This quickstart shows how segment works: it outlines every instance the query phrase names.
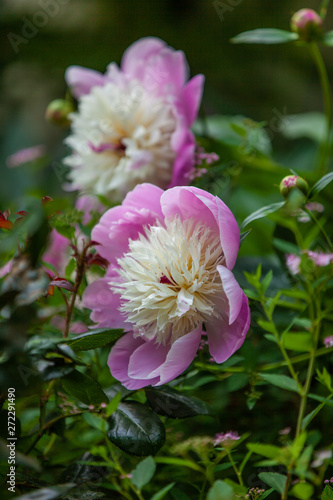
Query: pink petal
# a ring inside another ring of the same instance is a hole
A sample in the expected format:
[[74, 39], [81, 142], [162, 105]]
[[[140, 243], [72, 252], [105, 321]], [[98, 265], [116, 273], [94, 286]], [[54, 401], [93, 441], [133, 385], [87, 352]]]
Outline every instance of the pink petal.
[[229, 319], [229, 325], [233, 323], [237, 318], [240, 312], [242, 306], [244, 293], [239, 285], [236, 280], [232, 272], [223, 266], [219, 265], [217, 269], [220, 275], [223, 289], [228, 301], [229, 307], [229, 311], [228, 315]]
[[145, 341], [144, 344], [137, 348], [135, 352], [132, 355], [129, 361], [128, 374], [130, 378], [139, 379], [150, 379], [156, 377], [156, 375], [151, 375], [154, 371], [159, 369], [161, 365], [165, 362], [170, 347], [168, 346], [159, 345], [153, 340], [149, 341]]
[[165, 361], [160, 367], [150, 374], [149, 376], [158, 375], [160, 379], [156, 384], [151, 381], [151, 385], [162, 385], [174, 379], [182, 373], [190, 365], [194, 358], [198, 349], [202, 332], [202, 327], [201, 325], [191, 332], [178, 339], [172, 344]]
[[[124, 328], [128, 327], [128, 323], [125, 322], [125, 317], [119, 312], [120, 304], [120, 295], [112, 292], [108, 283], [112, 280], [111, 276], [106, 278], [101, 278], [90, 284], [85, 290], [82, 298], [83, 306], [92, 310], [90, 318], [102, 328]], [[113, 279], [117, 279], [114, 276]]]
[[200, 198], [197, 194], [203, 192], [202, 190], [198, 189], [193, 193], [194, 188], [185, 186], [183, 187], [175, 187], [164, 192], [161, 198], [161, 203], [162, 211], [165, 217], [172, 218], [177, 215], [181, 217], [182, 220], [194, 219], [202, 222], [216, 233], [218, 233], [217, 221], [211, 211]]
[[[219, 231], [220, 238], [223, 251], [228, 269], [232, 269], [236, 261], [239, 247], [240, 237], [240, 233], [237, 222], [235, 218], [230, 210], [223, 201], [207, 192], [195, 187], [175, 187], [166, 192], [161, 199], [162, 212], [167, 216], [172, 216], [179, 214], [184, 220], [191, 217], [201, 220], [210, 227], [214, 232]], [[184, 193], [191, 193], [190, 195]]]
[[228, 359], [231, 355], [241, 347], [243, 343], [250, 324], [250, 312], [247, 297], [243, 294], [242, 306], [239, 314], [236, 320], [229, 326], [227, 316], [221, 319], [215, 319], [209, 322], [206, 322], [206, 327], [208, 338], [209, 349], [212, 356], [217, 363], [221, 363]]
[[162, 48], [167, 44], [158, 38], [152, 37], [146, 37], [141, 39], [140, 39], [135, 42], [127, 48], [123, 55], [121, 63], [121, 68], [125, 73], [133, 75], [136, 73], [138, 64], [140, 64], [140, 61], [146, 61], [153, 56], [159, 53]]
[[129, 378], [128, 371], [129, 360], [135, 351], [146, 342], [140, 338], [134, 338], [132, 332], [129, 332], [118, 340], [111, 350], [109, 357], [108, 362], [112, 376], [121, 382], [128, 390], [136, 390], [158, 381], [158, 377], [148, 381], [146, 379], [142, 380]]
[[189, 140], [181, 146], [179, 148], [173, 167], [172, 179], [169, 188], [177, 186], [181, 186], [188, 185], [189, 181], [189, 173], [193, 168], [194, 162], [195, 142], [194, 138]]
[[78, 98], [90, 92], [92, 87], [97, 86], [105, 86], [105, 80], [104, 76], [99, 72], [90, 69], [77, 66], [70, 66], [65, 73], [65, 79], [74, 97]]
[[195, 75], [186, 85], [183, 90], [182, 95], [182, 103], [185, 115], [186, 116], [188, 125], [191, 126], [195, 119], [196, 119], [199, 108], [201, 101], [203, 90], [204, 83], [204, 79], [205, 79], [203, 75]]
[[158, 220], [163, 220], [160, 204], [160, 200], [163, 190], [151, 184], [140, 184], [134, 188], [134, 190], [128, 193], [121, 206], [114, 207], [106, 212], [92, 231], [92, 240], [102, 244], [98, 248], [98, 253], [110, 262], [116, 264], [116, 259], [128, 250], [129, 239], [136, 239], [139, 233], [143, 233], [143, 227], [154, 224]]

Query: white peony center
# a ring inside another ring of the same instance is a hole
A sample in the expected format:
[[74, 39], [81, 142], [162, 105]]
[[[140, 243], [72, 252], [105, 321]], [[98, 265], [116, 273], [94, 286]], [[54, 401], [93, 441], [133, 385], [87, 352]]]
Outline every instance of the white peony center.
[[216, 267], [224, 262], [220, 241], [208, 227], [196, 223], [193, 219], [183, 222], [176, 216], [173, 220], [165, 220], [165, 227], [159, 224], [148, 228], [135, 240], [130, 240], [128, 253], [118, 260], [120, 282], [110, 282], [112, 291], [121, 294], [122, 304], [121, 309], [134, 332], [134, 336], [143, 336], [147, 339], [155, 338], [158, 343], [167, 344], [188, 333], [213, 316], [220, 318], [217, 305], [221, 301], [222, 283]]
[[65, 159], [65, 163], [71, 167], [70, 179], [75, 188], [99, 194], [119, 200], [138, 183], [149, 182], [156, 184], [163, 188], [167, 188], [171, 180], [175, 153], [171, 146], [171, 138], [176, 128], [176, 121], [172, 111], [172, 106], [163, 99], [150, 94], [139, 82], [131, 82], [121, 86], [111, 82], [102, 87], [94, 87], [89, 94], [81, 97], [78, 112], [72, 114], [72, 133], [65, 141], [72, 148], [73, 154]]

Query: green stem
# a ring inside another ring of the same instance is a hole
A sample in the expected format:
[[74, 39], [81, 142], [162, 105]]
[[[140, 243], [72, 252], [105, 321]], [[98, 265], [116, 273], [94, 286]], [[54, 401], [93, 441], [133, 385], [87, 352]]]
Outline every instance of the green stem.
[[302, 423], [304, 416], [306, 408], [308, 394], [310, 389], [313, 374], [316, 355], [320, 331], [320, 322], [321, 314], [320, 305], [317, 299], [315, 302], [316, 309], [316, 313], [314, 310], [313, 305], [310, 309], [310, 315], [312, 323], [314, 326], [313, 334], [314, 333], [313, 345], [313, 349], [310, 353], [310, 357], [309, 362], [306, 379], [303, 390], [302, 390], [300, 407], [299, 410], [296, 431], [296, 438], [299, 436], [302, 430]]
[[313, 222], [317, 225], [326, 241], [331, 251], [333, 248], [332, 243], [329, 237], [324, 228], [320, 223], [316, 217], [311, 210], [310, 210], [305, 207], [304, 210]]
[[240, 485], [243, 486], [244, 486], [244, 484], [241, 473], [238, 469], [232, 457], [231, 451], [226, 448], [226, 452], [236, 474]]
[[[330, 148], [331, 122], [332, 124], [332, 100], [329, 80], [325, 64], [317, 44], [316, 42], [313, 42], [308, 45], [309, 47], [310, 53], [314, 61], [318, 71], [320, 79], [324, 102], [324, 110], [326, 118], [327, 126], [326, 137], [323, 145], [320, 163], [319, 162], [318, 173], [319, 175], [323, 175], [327, 168], [327, 162], [329, 158]], [[329, 2], [322, 2], [327, 4]]]
[[326, 16], [328, 7], [330, 2], [330, 0], [323, 0], [320, 6], [319, 13], [320, 17], [324, 20]]

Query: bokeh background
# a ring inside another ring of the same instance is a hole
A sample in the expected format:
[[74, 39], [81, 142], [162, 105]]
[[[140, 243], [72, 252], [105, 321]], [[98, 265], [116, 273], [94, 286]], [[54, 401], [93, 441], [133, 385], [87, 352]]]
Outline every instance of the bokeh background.
[[[192, 74], [203, 73], [206, 77], [203, 108], [206, 114], [243, 115], [260, 122], [275, 123], [276, 117], [307, 111], [323, 109], [317, 73], [307, 51], [293, 44], [269, 46], [245, 45], [232, 45], [228, 40], [239, 32], [260, 27], [273, 27], [288, 29], [291, 15], [301, 7], [319, 8], [320, 0], [220, 0], [138, 0], [1, 0], [0, 5], [2, 46], [0, 55], [1, 73], [0, 79], [1, 93], [0, 117], [1, 135], [0, 158], [1, 172], [0, 189], [1, 211], [10, 206], [13, 211], [21, 209], [23, 194], [39, 191], [44, 195], [57, 196], [70, 196], [62, 191], [58, 166], [67, 152], [62, 143], [66, 133], [44, 120], [45, 109], [51, 100], [65, 95], [64, 71], [69, 65], [76, 64], [103, 71], [112, 60], [119, 63], [124, 50], [138, 38], [150, 35], [160, 37], [176, 49], [182, 49], [186, 54]], [[40, 164], [8, 170], [5, 159], [18, 150], [43, 143], [48, 149], [48, 160]], [[293, 151], [300, 152], [299, 144], [287, 143], [276, 130], [270, 135], [279, 161], [295, 168]], [[322, 48], [331, 75], [333, 72], [333, 60], [329, 49]], [[326, 29], [333, 28], [333, 15], [329, 13], [326, 22]], [[302, 144], [303, 157], [307, 158], [307, 144]], [[272, 197], [279, 199], [278, 190]], [[302, 164], [302, 157], [298, 156], [298, 162]], [[252, 206], [243, 211], [249, 212]]]

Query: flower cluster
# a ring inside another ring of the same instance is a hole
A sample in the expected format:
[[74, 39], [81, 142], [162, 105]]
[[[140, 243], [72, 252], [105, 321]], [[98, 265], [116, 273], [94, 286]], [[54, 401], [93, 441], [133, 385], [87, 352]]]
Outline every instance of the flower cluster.
[[[320, 267], [325, 267], [329, 265], [333, 262], [333, 253], [316, 252], [308, 250], [303, 252], [303, 253], [315, 266]], [[302, 257], [298, 255], [292, 254], [288, 254], [286, 257], [286, 265], [288, 269], [292, 275], [296, 275], [300, 273], [301, 269], [301, 265]]]

